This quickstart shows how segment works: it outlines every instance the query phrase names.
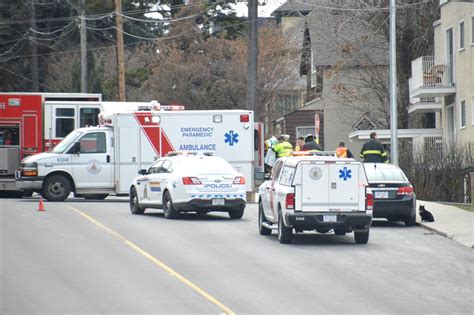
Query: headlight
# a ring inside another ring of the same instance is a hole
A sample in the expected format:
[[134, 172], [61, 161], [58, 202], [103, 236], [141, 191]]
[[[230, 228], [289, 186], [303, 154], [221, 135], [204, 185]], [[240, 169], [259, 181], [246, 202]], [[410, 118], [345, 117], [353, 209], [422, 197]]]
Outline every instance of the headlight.
[[37, 169], [38, 165], [37, 162], [27, 162], [29, 163], [25, 163], [24, 169], [25, 168]]
[[38, 167], [37, 162], [29, 162], [25, 164], [24, 165], [21, 170], [21, 175], [24, 176], [36, 176], [38, 175], [38, 171], [37, 169]]

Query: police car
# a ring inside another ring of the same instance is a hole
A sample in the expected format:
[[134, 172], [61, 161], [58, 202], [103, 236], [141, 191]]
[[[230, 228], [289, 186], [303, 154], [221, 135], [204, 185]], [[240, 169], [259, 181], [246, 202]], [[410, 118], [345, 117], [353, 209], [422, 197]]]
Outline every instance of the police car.
[[306, 230], [315, 230], [321, 233], [326, 233], [333, 230], [336, 235], [343, 235], [353, 231], [356, 243], [361, 244], [367, 243], [369, 238], [369, 230], [372, 220], [373, 198], [362, 163], [352, 159], [335, 157], [333, 151], [331, 156], [304, 155], [281, 158], [276, 162], [270, 178], [259, 187], [259, 206], [258, 227], [260, 235], [270, 235], [273, 230], [278, 230], [278, 238], [281, 243], [290, 243], [294, 231], [300, 233]]
[[245, 177], [234, 169], [227, 161], [219, 157], [203, 154], [180, 152], [173, 152], [164, 157], [159, 159], [146, 170], [139, 170], [139, 176], [133, 180], [130, 189], [130, 209], [133, 214], [143, 214], [146, 208], [162, 208], [164, 217], [169, 219], [176, 218], [180, 212], [194, 212], [202, 214], [212, 211], [228, 212], [231, 219], [238, 219], [242, 218], [246, 204], [246, 192]]

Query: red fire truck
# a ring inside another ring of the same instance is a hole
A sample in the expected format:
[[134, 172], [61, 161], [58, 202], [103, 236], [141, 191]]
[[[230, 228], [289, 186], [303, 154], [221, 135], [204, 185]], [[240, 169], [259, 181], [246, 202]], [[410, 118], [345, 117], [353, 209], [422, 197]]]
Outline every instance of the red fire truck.
[[94, 126], [98, 124], [98, 115], [102, 109], [102, 94], [64, 93], [6, 93], [0, 92], [0, 195], [7, 196], [14, 196], [20, 193], [15, 186], [14, 173], [19, 166], [22, 159], [26, 156], [46, 151], [60, 141], [70, 132], [75, 129], [86, 126]]

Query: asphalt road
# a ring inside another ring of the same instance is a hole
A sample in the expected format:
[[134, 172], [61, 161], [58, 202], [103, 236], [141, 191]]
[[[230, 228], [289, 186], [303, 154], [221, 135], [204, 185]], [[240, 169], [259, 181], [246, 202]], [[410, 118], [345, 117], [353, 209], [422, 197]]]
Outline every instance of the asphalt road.
[[45, 202], [46, 212], [37, 212], [38, 199], [0, 199], [0, 243], [1, 247], [0, 314], [82, 314], [87, 313], [220, 314], [224, 313], [251, 314], [385, 313], [420, 314], [474, 313], [474, 251], [457, 243], [419, 227], [410, 228], [383, 221], [374, 222], [368, 245], [355, 245], [352, 234], [340, 236], [311, 233], [296, 236], [292, 245], [280, 245], [274, 232], [272, 236], [260, 236], [257, 231], [257, 206], [248, 205], [243, 220], [231, 220], [224, 214], [210, 214], [205, 216], [185, 215], [177, 220], [165, 220], [160, 211], [149, 210], [142, 216], [132, 216], [124, 199], [109, 198], [100, 202], [92, 202], [78, 199], [55, 203]]

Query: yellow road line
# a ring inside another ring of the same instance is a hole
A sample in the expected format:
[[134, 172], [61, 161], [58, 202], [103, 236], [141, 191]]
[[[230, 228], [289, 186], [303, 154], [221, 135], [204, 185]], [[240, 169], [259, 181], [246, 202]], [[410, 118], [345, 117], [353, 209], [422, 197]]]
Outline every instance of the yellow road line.
[[126, 245], [140, 254], [179, 280], [186, 285], [209, 301], [213, 304], [220, 308], [225, 314], [234, 315], [236, 314], [233, 311], [211, 295], [189, 280], [174, 270], [170, 267], [153, 256], [141, 248], [118, 233], [96, 220], [92, 217], [80, 210], [69, 206], [70, 210], [71, 209], [81, 216], [93, 223], [93, 224], [119, 239], [121, 241]]

